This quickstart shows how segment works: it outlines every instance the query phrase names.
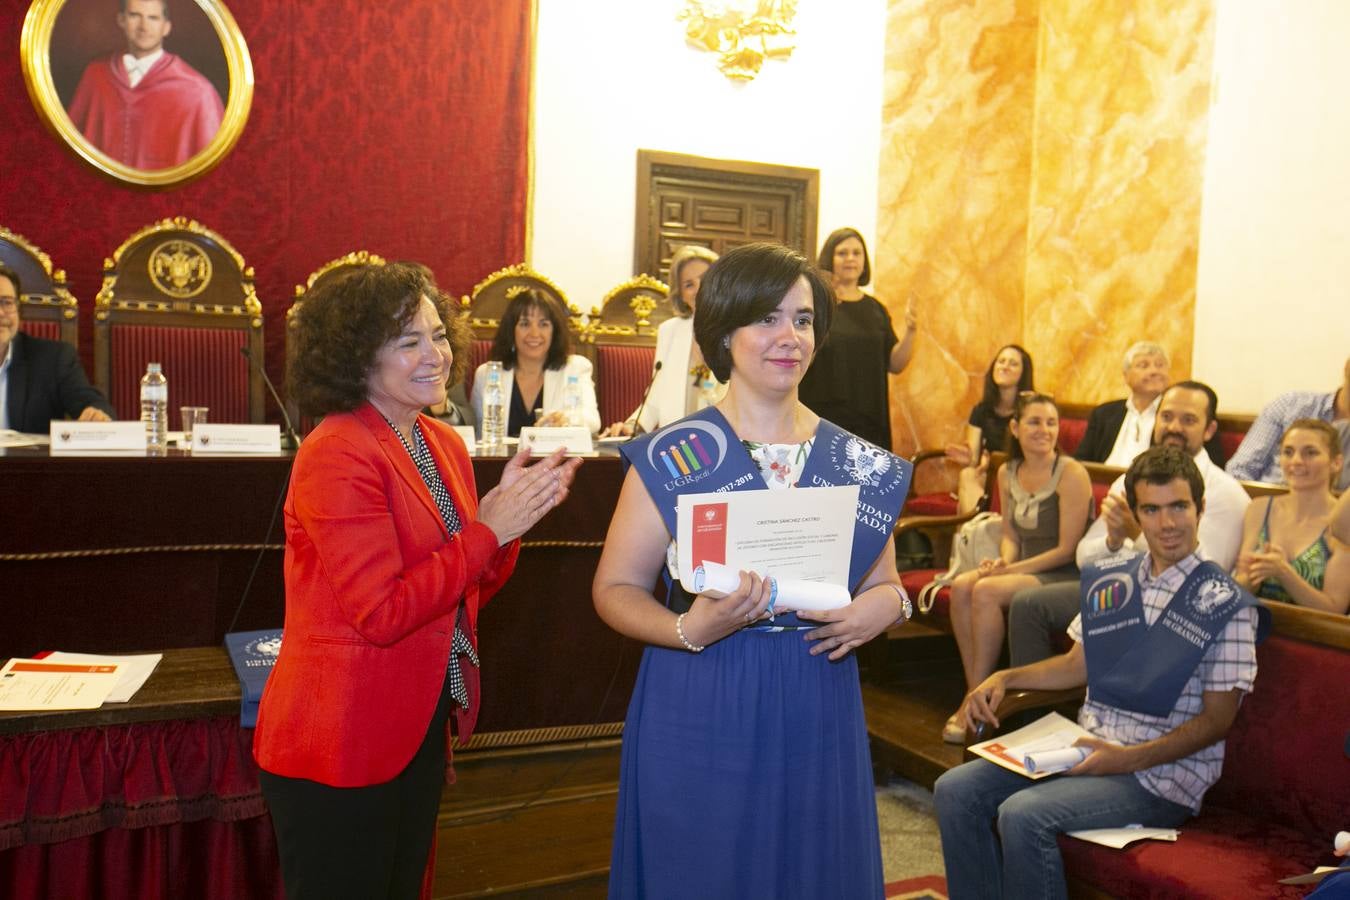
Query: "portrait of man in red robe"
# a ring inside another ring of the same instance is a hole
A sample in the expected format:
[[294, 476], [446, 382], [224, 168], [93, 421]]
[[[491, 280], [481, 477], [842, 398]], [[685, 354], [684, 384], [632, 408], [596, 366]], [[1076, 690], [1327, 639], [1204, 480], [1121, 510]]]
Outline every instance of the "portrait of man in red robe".
[[191, 159], [211, 142], [221, 125], [224, 112], [222, 99], [213, 84], [182, 58], [164, 49], [164, 40], [173, 31], [168, 0], [122, 0], [116, 23], [126, 38], [126, 50], [90, 62], [83, 72], [68, 111], [70, 118], [87, 140], [112, 159], [134, 168], [148, 170], [171, 168]]

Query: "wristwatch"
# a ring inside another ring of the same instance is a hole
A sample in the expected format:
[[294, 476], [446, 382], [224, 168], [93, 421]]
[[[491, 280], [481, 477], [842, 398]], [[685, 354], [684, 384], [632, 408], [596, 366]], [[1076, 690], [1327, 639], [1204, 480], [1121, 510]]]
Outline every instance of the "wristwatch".
[[903, 588], [891, 582], [890, 586], [896, 590], [901, 600], [901, 614], [894, 624], [896, 625], [903, 624], [909, 621], [913, 618], [914, 612], [913, 604]]

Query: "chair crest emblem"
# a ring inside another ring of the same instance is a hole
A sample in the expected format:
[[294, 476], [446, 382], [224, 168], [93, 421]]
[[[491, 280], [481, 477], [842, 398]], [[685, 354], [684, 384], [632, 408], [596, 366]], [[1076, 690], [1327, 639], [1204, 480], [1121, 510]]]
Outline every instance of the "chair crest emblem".
[[212, 276], [212, 267], [209, 257], [193, 243], [178, 238], [162, 242], [150, 254], [148, 268], [151, 281], [161, 292], [178, 299], [186, 299], [200, 294], [210, 283]]

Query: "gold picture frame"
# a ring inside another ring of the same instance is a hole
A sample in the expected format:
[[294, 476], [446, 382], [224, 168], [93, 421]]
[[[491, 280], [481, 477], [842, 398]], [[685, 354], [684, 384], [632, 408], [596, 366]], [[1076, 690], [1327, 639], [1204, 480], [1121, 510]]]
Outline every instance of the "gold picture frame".
[[[152, 188], [165, 188], [185, 184], [209, 172], [227, 156], [242, 135], [250, 111], [254, 85], [252, 64], [244, 36], [222, 0], [173, 0], [164, 48], [171, 60], [160, 59], [143, 78], [159, 75], [160, 63], [177, 66], [174, 73], [182, 90], [161, 95], [176, 104], [183, 97], [213, 89], [221, 108], [208, 110], [197, 118], [192, 135], [187, 126], [179, 126], [177, 145], [169, 151], [153, 139], [155, 156], [129, 137], [133, 130], [122, 125], [122, 145], [109, 151], [111, 125], [95, 125], [91, 106], [79, 96], [95, 68], [115, 65], [121, 50], [113, 42], [132, 40], [122, 32], [126, 0], [33, 0], [25, 19], [20, 42], [21, 63], [29, 96], [45, 125], [81, 159], [100, 172], [125, 183]], [[102, 132], [91, 137], [72, 119], [71, 106], [77, 103], [87, 131]], [[130, 0], [134, 11], [149, 0]], [[164, 165], [142, 161], [147, 158], [164, 158]], [[148, 123], [138, 135], [150, 133], [152, 125]], [[160, 126], [159, 138], [172, 126]], [[115, 94], [114, 88], [106, 88], [105, 96]], [[214, 133], [206, 136], [218, 116]], [[105, 73], [104, 84], [113, 84]], [[160, 8], [169, 12], [167, 1]]]

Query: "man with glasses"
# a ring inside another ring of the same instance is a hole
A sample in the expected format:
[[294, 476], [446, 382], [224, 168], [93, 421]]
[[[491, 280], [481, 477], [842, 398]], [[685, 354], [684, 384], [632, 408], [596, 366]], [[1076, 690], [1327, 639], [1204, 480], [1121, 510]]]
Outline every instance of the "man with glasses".
[[48, 433], [50, 420], [70, 417], [85, 421], [110, 421], [113, 410], [100, 392], [89, 384], [73, 347], [63, 342], [40, 339], [20, 332], [19, 298], [21, 287], [18, 273], [0, 262], [0, 428], [29, 433]]

